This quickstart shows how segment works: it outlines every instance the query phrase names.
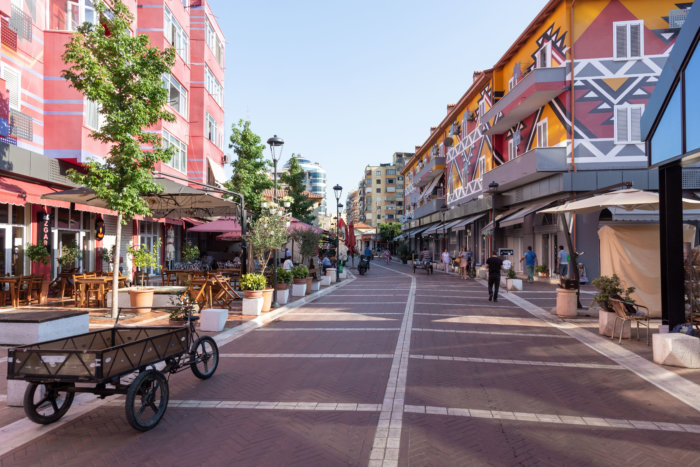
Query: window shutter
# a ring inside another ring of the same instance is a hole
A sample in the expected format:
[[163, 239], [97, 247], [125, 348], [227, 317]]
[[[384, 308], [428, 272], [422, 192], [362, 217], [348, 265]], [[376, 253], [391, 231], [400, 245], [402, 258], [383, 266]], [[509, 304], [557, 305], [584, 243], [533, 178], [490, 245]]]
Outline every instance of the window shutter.
[[627, 58], [627, 25], [616, 25], [615, 30], [615, 38], [616, 42], [615, 47], [615, 58]]
[[630, 24], [630, 58], [637, 57], [641, 57], [641, 25], [638, 23], [634, 24]]
[[84, 105], [84, 111], [85, 125], [90, 128], [96, 131], [99, 127], [99, 120], [97, 104], [93, 101], [86, 99]]
[[615, 124], [616, 142], [624, 143], [629, 141], [628, 120], [628, 109], [625, 107], [617, 107], [616, 110]]
[[630, 109], [631, 116], [630, 121], [630, 132], [631, 136], [630, 141], [635, 142], [641, 142], [641, 136], [640, 123], [642, 112], [642, 106], [637, 106]]
[[9, 107], [13, 109], [20, 110], [20, 104], [21, 102], [20, 97], [21, 91], [20, 76], [21, 76], [19, 72], [7, 66], [2, 66], [2, 77], [5, 81], [6, 88], [9, 94]]

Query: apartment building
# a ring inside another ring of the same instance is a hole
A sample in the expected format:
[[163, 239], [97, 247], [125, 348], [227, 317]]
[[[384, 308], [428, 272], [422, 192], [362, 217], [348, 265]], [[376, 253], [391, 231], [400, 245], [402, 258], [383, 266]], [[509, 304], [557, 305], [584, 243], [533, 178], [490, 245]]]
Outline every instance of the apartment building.
[[[541, 265], [554, 266], [557, 247], [564, 243], [564, 233], [557, 219], [537, 212], [574, 195], [630, 182], [634, 188], [657, 190], [657, 172], [647, 170], [647, 158], [640, 131], [640, 118], [691, 4], [652, 0], [625, 1], [613, 0], [551, 0], [490, 69], [475, 72], [473, 82], [456, 104], [448, 106], [445, 118], [436, 126], [401, 172], [406, 178], [406, 220], [403, 233], [414, 249], [431, 248], [436, 252], [445, 247], [455, 254], [462, 246], [472, 250], [480, 263], [494, 247], [513, 248], [516, 260], [530, 244], [537, 253]], [[599, 224], [635, 221], [619, 212], [605, 212], [576, 216], [572, 223], [573, 239], [591, 278], [599, 275], [599, 246], [597, 232]], [[684, 187], [693, 189], [698, 184], [689, 170]]]
[[[3, 154], [0, 173], [0, 272], [18, 274], [33, 272], [56, 275], [55, 261], [65, 245], [75, 242], [83, 252], [82, 270], [92, 270], [101, 268], [100, 249], [114, 245], [116, 218], [112, 212], [92, 207], [42, 199], [40, 195], [72, 187], [66, 176], [67, 169], [79, 167], [87, 161], [107, 157], [107, 147], [89, 137], [91, 131], [99, 128], [102, 119], [97, 105], [85, 99], [60, 76], [65, 65], [60, 57], [73, 32], [82, 23], [99, 21], [91, 0], [0, 0], [0, 35], [2, 46], [0, 57], [0, 140]], [[132, 29], [135, 34], [147, 34], [152, 44], [159, 47], [175, 47], [177, 58], [171, 73], [163, 77], [163, 84], [169, 91], [168, 108], [176, 118], [174, 122], [161, 122], [152, 130], [161, 134], [165, 144], [175, 147], [174, 157], [167, 163], [158, 164], [155, 170], [200, 182], [220, 182], [224, 180], [223, 127], [224, 38], [209, 4], [204, 0], [185, 2], [178, 0], [124, 0], [135, 17]], [[178, 258], [186, 222], [181, 219], [149, 219], [140, 217], [123, 227], [124, 242], [120, 246], [124, 260], [123, 271], [130, 274], [131, 266], [125, 252], [128, 244], [153, 244], [172, 229]], [[40, 233], [47, 241], [53, 260], [49, 266], [30, 264], [22, 253], [26, 244], [39, 242]], [[96, 234], [98, 225], [104, 225], [104, 239]]]
[[345, 210], [348, 222], [348, 224], [351, 222], [360, 222], [360, 205], [359, 203], [360, 199], [359, 190], [353, 190], [346, 196], [346, 204]]
[[382, 223], [397, 222], [404, 214], [404, 178], [401, 172], [404, 166], [405, 161], [413, 157], [412, 153], [395, 152], [392, 156], [392, 162], [379, 164], [375, 166], [365, 166], [364, 177], [358, 185], [359, 211], [359, 220], [375, 228]]

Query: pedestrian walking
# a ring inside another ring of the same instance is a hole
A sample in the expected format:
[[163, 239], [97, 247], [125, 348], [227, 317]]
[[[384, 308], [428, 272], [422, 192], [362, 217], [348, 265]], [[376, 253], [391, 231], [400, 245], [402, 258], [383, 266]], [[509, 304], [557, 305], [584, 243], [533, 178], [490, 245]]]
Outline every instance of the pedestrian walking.
[[389, 264], [391, 259], [391, 254], [388, 248], [384, 250], [384, 256], [386, 264]]
[[449, 253], [446, 248], [441, 254], [441, 258], [446, 274], [448, 271], [449, 265], [451, 261], [451, 258]]
[[521, 264], [524, 260], [528, 278], [528, 282], [534, 282], [534, 272], [537, 265], [537, 256], [533, 251], [531, 246], [527, 246], [527, 251], [520, 260]]
[[467, 253], [464, 247], [460, 251], [459, 256], [460, 276], [464, 279], [466, 280], [467, 276], [467, 272], [468, 260]]
[[503, 259], [499, 257], [495, 251], [493, 251], [491, 256], [487, 259], [486, 263], [488, 267], [488, 283], [489, 301], [498, 302], [498, 294], [500, 283], [501, 269], [503, 265]]
[[557, 256], [558, 261], [558, 265], [560, 277], [564, 278], [568, 278], [568, 268], [570, 256], [568, 252], [565, 250], [563, 245], [559, 245], [559, 252]]

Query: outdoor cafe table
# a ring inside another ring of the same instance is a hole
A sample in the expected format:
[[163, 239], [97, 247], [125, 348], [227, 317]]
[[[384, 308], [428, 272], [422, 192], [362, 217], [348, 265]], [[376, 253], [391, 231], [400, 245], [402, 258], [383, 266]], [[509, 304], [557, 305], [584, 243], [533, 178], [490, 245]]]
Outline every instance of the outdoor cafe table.
[[19, 306], [19, 298], [16, 293], [17, 285], [21, 278], [18, 276], [4, 276], [0, 278], [0, 284], [3, 290], [5, 288], [5, 284], [9, 284], [9, 288], [12, 306], [15, 307]]
[[92, 290], [98, 290], [98, 303], [99, 307], [105, 307], [105, 291], [106, 285], [113, 279], [110, 277], [94, 277], [90, 278], [77, 278], [74, 280], [79, 291], [76, 302], [76, 307], [85, 308], [89, 303], [88, 296], [88, 292]]

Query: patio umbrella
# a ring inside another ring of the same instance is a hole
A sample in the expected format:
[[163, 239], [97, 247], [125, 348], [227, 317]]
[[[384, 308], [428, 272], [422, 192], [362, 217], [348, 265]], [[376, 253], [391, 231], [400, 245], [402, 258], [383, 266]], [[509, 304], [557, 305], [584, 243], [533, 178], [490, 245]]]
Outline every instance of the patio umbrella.
[[228, 235], [240, 237], [242, 232], [241, 226], [235, 218], [229, 217], [222, 217], [222, 218], [193, 227], [187, 230], [188, 232], [213, 233], [224, 233]]
[[294, 231], [302, 231], [311, 230], [319, 234], [323, 232], [323, 229], [312, 225], [307, 224], [297, 219], [292, 217], [290, 222], [290, 226], [288, 228], [288, 232], [292, 233]]
[[[598, 195], [577, 201], [571, 201], [562, 205], [538, 211], [540, 213], [560, 214], [571, 213], [581, 214], [599, 211], [603, 209], [613, 207], [623, 209], [628, 211], [635, 210], [642, 210], [653, 211], [659, 209], [659, 197], [657, 193], [634, 189], [626, 189]], [[683, 210], [700, 209], [700, 201], [696, 201], [683, 198]]]
[[348, 231], [345, 239], [345, 243], [348, 248], [349, 253], [352, 254], [355, 252], [356, 240], [354, 232], [354, 223], [352, 222], [351, 221], [348, 227]]

